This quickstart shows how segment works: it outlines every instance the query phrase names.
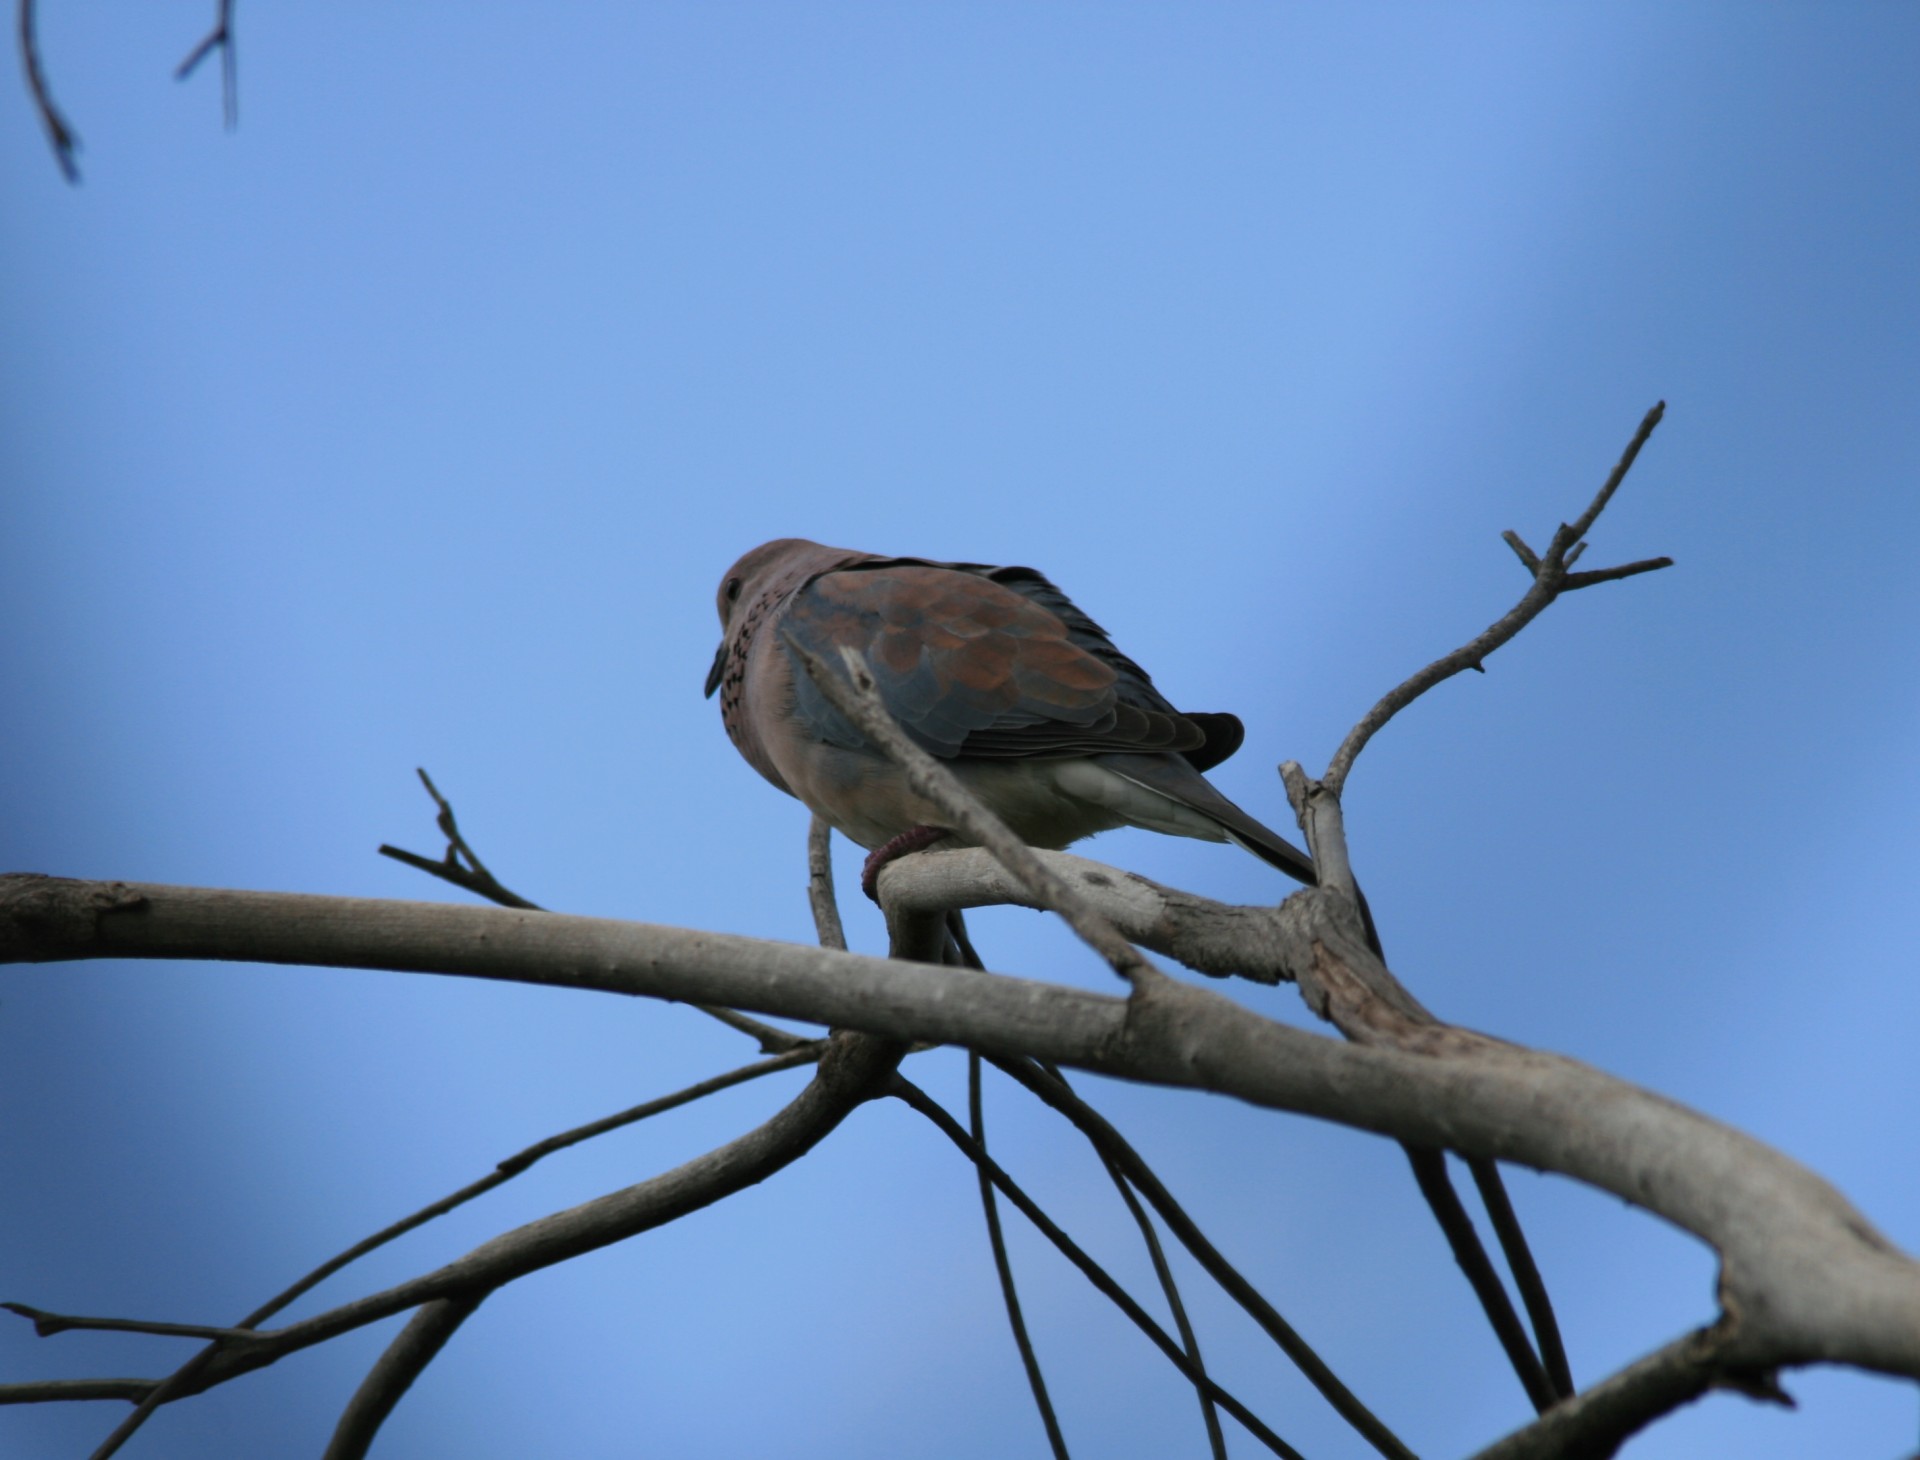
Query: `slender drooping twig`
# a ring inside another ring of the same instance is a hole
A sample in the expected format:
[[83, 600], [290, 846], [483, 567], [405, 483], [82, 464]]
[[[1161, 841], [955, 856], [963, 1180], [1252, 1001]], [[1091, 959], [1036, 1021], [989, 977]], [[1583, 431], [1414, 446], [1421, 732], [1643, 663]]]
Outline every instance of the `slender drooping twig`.
[[[1064, 1454], [1064, 1445], [1020, 1309], [1011, 1266], [1002, 1237], [993, 1186], [981, 1170], [981, 1197], [1000, 1281], [1017, 1345], [1055, 1454]], [[1149, 1218], [1117, 1165], [1096, 1144], [1095, 1149], [1139, 1229], [1177, 1327], [1183, 1349], [1198, 1371], [1205, 1372], [1199, 1346], [1176, 1282]], [[970, 941], [961, 912], [955, 909], [944, 915], [952, 953], [960, 966], [982, 973], [987, 969]], [[974, 1138], [983, 1152], [987, 1149], [981, 1115], [981, 1057], [976, 1051], [968, 1051], [969, 1099]], [[1224, 1460], [1224, 1441], [1214, 1401], [1204, 1386], [1195, 1386], [1214, 1459]], [[1063, 1087], [1067, 1082], [1057, 1069], [1048, 1071]]]
[[995, 1059], [995, 1066], [1027, 1088], [1075, 1125], [1103, 1157], [1117, 1165], [1199, 1265], [1255, 1321], [1338, 1414], [1388, 1460], [1415, 1460], [1412, 1452], [1344, 1384], [1321, 1357], [1239, 1270], [1213, 1245], [1140, 1154], [1111, 1123], [1046, 1066], [1028, 1059]]
[[1049, 1218], [1012, 1178], [975, 1144], [960, 1125], [946, 1111], [905, 1078], [896, 1074], [892, 1093], [934, 1123], [950, 1141], [991, 1178], [995, 1187], [1105, 1296], [1117, 1306], [1194, 1385], [1204, 1387], [1216, 1402], [1272, 1451], [1288, 1460], [1304, 1460], [1301, 1454], [1272, 1431], [1245, 1404], [1192, 1364], [1173, 1338], [1112, 1277]]
[[61, 171], [69, 183], [78, 184], [80, 177], [76, 157], [80, 144], [79, 138], [53, 101], [39, 51], [35, 0], [19, 0], [17, 12], [17, 36], [30, 94]]
[[1552, 1303], [1496, 1163], [1480, 1156], [1465, 1158], [1524, 1302], [1541, 1359], [1558, 1399], [1568, 1397], [1577, 1392]]
[[[1141, 1235], [1157, 1278], [1168, 1303], [1182, 1347], [1197, 1370], [1206, 1372], [1197, 1337], [1169, 1261], [1151, 1218], [1117, 1161], [1096, 1149], [1103, 1165]], [[1227, 1460], [1225, 1437], [1220, 1423], [1217, 1405], [1204, 1386], [1197, 1386], [1196, 1390], [1213, 1460]]]
[[1455, 1259], [1472, 1288], [1504, 1352], [1537, 1412], [1545, 1412], [1558, 1396], [1448, 1176], [1444, 1153], [1436, 1148], [1402, 1144], [1420, 1189], [1440, 1226]]
[[38, 1337], [49, 1337], [71, 1331], [112, 1331], [138, 1333], [153, 1336], [198, 1338], [220, 1341], [244, 1340], [254, 1336], [240, 1328], [129, 1319], [58, 1314], [19, 1302], [0, 1302], [0, 1308], [30, 1320]]
[[[528, 1274], [674, 1221], [761, 1181], [805, 1155], [859, 1105], [884, 1093], [905, 1046], [893, 1040], [845, 1033], [835, 1039], [812, 1079], [796, 1098], [755, 1129], [660, 1175], [505, 1232], [443, 1267], [277, 1330], [263, 1331], [249, 1344], [221, 1348], [174, 1397], [204, 1391], [295, 1352], [424, 1304], [489, 1292]], [[17, 1392], [29, 1386], [9, 1386], [3, 1400], [55, 1397]], [[120, 1397], [134, 1397], [121, 1385]]]
[[[976, 1173], [992, 1256], [1009, 1323], [1027, 1380], [1053, 1455], [1059, 1460], [1068, 1460], [1069, 1453], [1024, 1316], [998, 1210], [994, 1186], [984, 1164], [976, 1163]], [[979, 1151], [986, 1152], [980, 1055], [968, 1052], [968, 1092], [970, 1135]]]

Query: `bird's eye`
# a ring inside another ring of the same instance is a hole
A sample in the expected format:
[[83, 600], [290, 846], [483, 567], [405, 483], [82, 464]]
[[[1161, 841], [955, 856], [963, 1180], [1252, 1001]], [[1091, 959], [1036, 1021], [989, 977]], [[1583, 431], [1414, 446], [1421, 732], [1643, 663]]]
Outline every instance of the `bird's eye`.
[[742, 583], [739, 577], [728, 579], [723, 594], [729, 603], [736, 602], [741, 591]]

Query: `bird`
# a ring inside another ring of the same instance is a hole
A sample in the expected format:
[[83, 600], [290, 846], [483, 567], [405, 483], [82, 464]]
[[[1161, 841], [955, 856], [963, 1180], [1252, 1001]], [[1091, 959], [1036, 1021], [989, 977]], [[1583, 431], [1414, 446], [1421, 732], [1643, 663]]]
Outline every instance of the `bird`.
[[910, 739], [937, 758], [1024, 842], [1056, 850], [1104, 830], [1130, 825], [1179, 836], [1236, 843], [1287, 875], [1311, 886], [1317, 879], [1312, 859], [1219, 792], [1202, 774], [1238, 750], [1245, 730], [1234, 714], [1177, 711], [1142, 669], [1049, 579], [1034, 569], [879, 555], [783, 537], [751, 549], [725, 572], [715, 599], [723, 634], [704, 687], [709, 699], [718, 691], [724, 729], [750, 766], [870, 853], [861, 883], [871, 897], [885, 862], [957, 834], [941, 824], [940, 810], [910, 790], [903, 772], [833, 707], [801, 665], [800, 649], [844, 674], [836, 649], [850, 646], [864, 656], [883, 703]]

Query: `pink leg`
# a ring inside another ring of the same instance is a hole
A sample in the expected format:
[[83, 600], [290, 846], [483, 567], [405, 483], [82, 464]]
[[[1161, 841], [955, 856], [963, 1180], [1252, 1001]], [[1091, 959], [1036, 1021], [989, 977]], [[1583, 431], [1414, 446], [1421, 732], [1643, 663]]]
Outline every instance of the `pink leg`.
[[909, 829], [895, 836], [878, 848], [871, 851], [864, 865], [861, 877], [861, 887], [869, 898], [878, 903], [877, 878], [882, 868], [894, 859], [926, 848], [950, 834], [946, 828], [922, 825]]

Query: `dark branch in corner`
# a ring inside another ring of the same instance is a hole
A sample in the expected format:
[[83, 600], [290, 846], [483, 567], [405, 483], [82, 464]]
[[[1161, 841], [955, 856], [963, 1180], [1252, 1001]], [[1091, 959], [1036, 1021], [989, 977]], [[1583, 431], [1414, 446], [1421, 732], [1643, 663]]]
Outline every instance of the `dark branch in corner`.
[[19, 0], [17, 16], [18, 39], [31, 97], [47, 135], [58, 165], [69, 183], [76, 184], [81, 180], [75, 157], [80, 145], [79, 138], [52, 99], [39, 52], [35, 0]]
[[175, 80], [186, 80], [208, 55], [217, 49], [221, 53], [223, 112], [225, 129], [232, 132], [237, 126], [237, 67], [232, 19], [234, 0], [219, 0], [215, 26], [196, 46], [175, 70]]
[[1513, 609], [1473, 640], [1414, 674], [1380, 700], [1350, 732], [1334, 755], [1321, 781], [1335, 796], [1341, 792], [1354, 761], [1367, 742], [1399, 712], [1433, 687], [1466, 669], [1480, 669], [1485, 657], [1512, 639], [1562, 593], [1671, 566], [1671, 558], [1647, 559], [1612, 568], [1575, 573], [1568, 570], [1584, 549], [1583, 538], [1609, 502], [1665, 412], [1662, 401], [1647, 413], [1612, 472], [1581, 516], [1556, 530], [1545, 554], [1536, 555], [1516, 533], [1506, 531], [1502, 536], [1535, 580]]

